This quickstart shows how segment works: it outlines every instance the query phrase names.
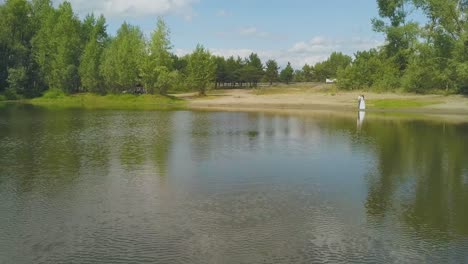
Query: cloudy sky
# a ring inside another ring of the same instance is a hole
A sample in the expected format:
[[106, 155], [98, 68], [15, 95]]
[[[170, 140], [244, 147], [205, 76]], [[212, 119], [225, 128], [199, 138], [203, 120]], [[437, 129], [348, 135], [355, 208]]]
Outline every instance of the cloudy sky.
[[283, 66], [289, 61], [297, 68], [306, 63], [312, 64], [325, 59], [334, 51], [340, 51], [351, 55], [356, 51], [382, 45], [383, 35], [372, 32], [370, 20], [378, 14], [375, 0], [261, 0], [232, 0], [227, 1], [211, 0], [71, 0], [73, 7], [80, 17], [92, 12], [98, 14], [103, 13], [108, 20], [108, 30], [113, 35], [124, 20], [139, 26], [147, 35], [154, 29], [157, 16], [163, 16], [171, 29], [171, 39], [176, 53], [180, 55], [190, 52], [199, 42], [218, 55], [235, 55], [246, 56], [252, 52], [258, 53], [262, 59], [276, 59]]

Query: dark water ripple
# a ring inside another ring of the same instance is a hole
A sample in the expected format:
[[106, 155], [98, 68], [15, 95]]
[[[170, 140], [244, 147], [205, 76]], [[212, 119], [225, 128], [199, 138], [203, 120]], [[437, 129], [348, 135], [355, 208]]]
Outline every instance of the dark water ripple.
[[355, 119], [325, 116], [299, 116], [275, 114], [196, 112], [157, 112], [50, 110], [10, 107], [0, 110], [0, 263], [468, 263], [468, 144], [468, 126], [464, 124], [449, 124], [411, 120], [375, 119], [370, 115], [361, 128], [357, 128]]

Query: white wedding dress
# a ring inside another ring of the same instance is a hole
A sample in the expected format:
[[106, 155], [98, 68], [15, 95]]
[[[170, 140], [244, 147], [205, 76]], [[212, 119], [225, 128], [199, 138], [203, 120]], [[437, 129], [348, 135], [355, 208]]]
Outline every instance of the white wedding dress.
[[359, 110], [364, 110], [366, 109], [366, 105], [365, 100], [363, 96], [359, 96], [358, 101], [359, 99]]

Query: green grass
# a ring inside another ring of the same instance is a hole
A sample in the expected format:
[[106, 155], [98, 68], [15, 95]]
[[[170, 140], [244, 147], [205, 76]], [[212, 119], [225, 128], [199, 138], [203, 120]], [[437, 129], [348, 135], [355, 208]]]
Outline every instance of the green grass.
[[264, 86], [252, 89], [252, 93], [256, 95], [276, 95], [285, 94], [306, 93], [317, 93], [315, 92], [328, 93], [334, 95], [339, 91], [336, 85], [331, 84], [317, 83], [293, 83], [288, 85], [284, 84], [276, 84], [272, 86]]
[[98, 109], [124, 109], [147, 110], [159, 110], [182, 109], [186, 106], [185, 101], [175, 98], [157, 95], [132, 95], [128, 94], [110, 95], [100, 96], [102, 95], [88, 94], [64, 95], [63, 93], [55, 91], [46, 92], [43, 97], [33, 99], [27, 102], [32, 104], [52, 108], [75, 108]]
[[301, 92], [306, 91], [306, 88], [299, 87], [301, 88], [290, 86], [292, 87], [264, 87], [252, 89], [252, 93], [256, 95], [268, 95], [287, 94], [297, 93]]
[[416, 100], [412, 99], [383, 99], [379, 100], [375, 100], [369, 101], [369, 106], [373, 108], [380, 108], [384, 109], [397, 108], [418, 108], [440, 103], [441, 102], [433, 101]]

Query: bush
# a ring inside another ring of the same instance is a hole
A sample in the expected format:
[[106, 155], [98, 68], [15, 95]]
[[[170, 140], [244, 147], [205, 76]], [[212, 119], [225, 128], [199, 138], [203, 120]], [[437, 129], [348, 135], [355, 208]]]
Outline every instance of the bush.
[[64, 92], [60, 90], [56, 89], [54, 89], [46, 91], [42, 97], [46, 99], [53, 99], [64, 98], [65, 96]]
[[6, 101], [7, 100], [5, 96], [0, 94], [0, 101]]
[[17, 68], [9, 68], [8, 71], [8, 76], [7, 81], [9, 85], [9, 91], [10, 89], [9, 96], [13, 97], [9, 100], [14, 100], [18, 99], [17, 97], [18, 93], [23, 94], [26, 89], [28, 81], [27, 72], [25, 68], [26, 67], [19, 67]]
[[8, 100], [20, 100], [22, 97], [16, 93], [16, 91], [10, 88], [6, 89], [4, 93], [4, 97]]

